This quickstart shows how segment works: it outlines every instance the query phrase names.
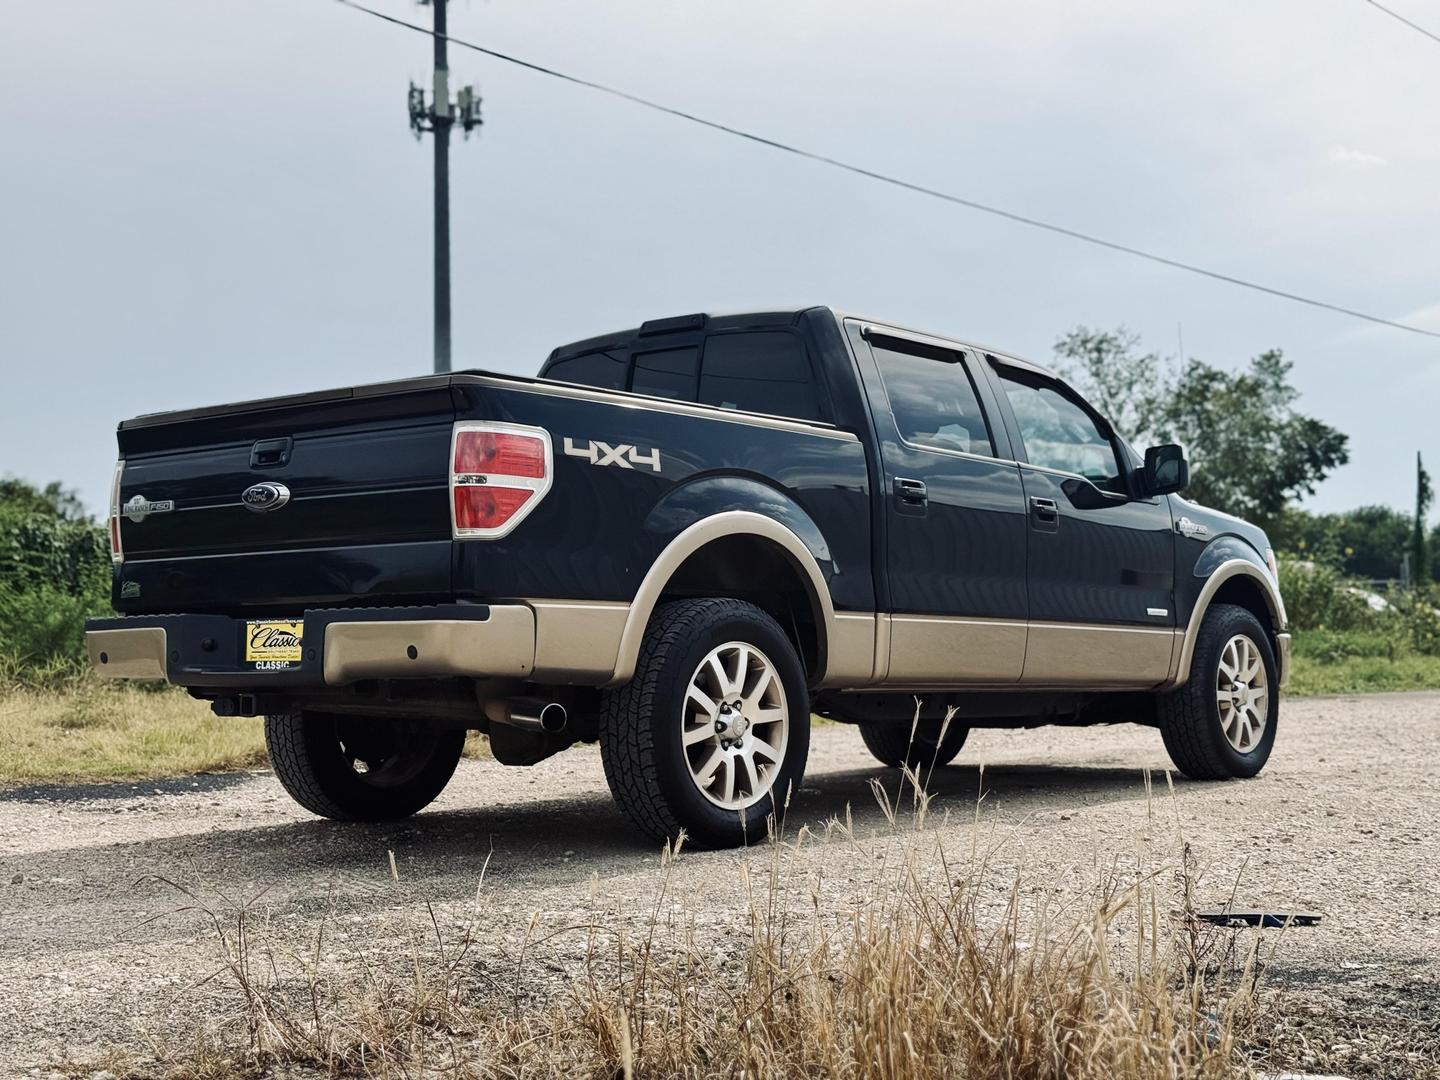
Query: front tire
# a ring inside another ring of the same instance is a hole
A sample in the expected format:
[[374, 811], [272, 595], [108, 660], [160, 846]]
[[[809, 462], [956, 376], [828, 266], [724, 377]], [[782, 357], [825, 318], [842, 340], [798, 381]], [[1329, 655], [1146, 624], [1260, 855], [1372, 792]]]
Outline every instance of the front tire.
[[638, 828], [656, 839], [674, 839], [682, 832], [705, 848], [733, 847], [766, 836], [766, 818], [780, 811], [803, 777], [809, 743], [809, 703], [802, 666], [795, 649], [775, 620], [753, 604], [733, 599], [711, 598], [671, 602], [656, 610], [647, 629], [634, 676], [628, 683], [604, 694], [598, 738], [606, 777], [617, 805]]
[[865, 745], [880, 762], [892, 768], [931, 769], [946, 766], [958, 755], [968, 736], [970, 729], [953, 718], [941, 737], [942, 722], [937, 720], [921, 720], [913, 724], [890, 722], [863, 722], [858, 725]]
[[418, 723], [307, 712], [266, 716], [265, 733], [271, 764], [285, 789], [299, 805], [320, 816], [340, 820], [363, 821], [392, 821], [413, 815], [436, 798], [452, 777], [464, 746], [465, 732], [435, 729]]
[[1253, 613], [1237, 605], [1215, 604], [1207, 611], [1197, 639], [1187, 684], [1160, 697], [1158, 711], [1163, 741], [1173, 762], [1182, 773], [1194, 780], [1248, 778], [1257, 775], [1268, 760], [1275, 740], [1280, 706], [1277, 668], [1269, 635]]

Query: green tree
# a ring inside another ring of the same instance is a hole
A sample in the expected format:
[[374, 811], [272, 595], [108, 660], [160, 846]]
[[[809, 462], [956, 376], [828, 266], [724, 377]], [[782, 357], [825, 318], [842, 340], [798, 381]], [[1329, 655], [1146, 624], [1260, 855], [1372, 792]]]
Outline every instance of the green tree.
[[54, 483], [41, 490], [15, 478], [0, 480], [0, 590], [28, 591], [40, 588], [56, 589], [74, 597], [100, 598], [108, 595], [111, 572], [106, 531], [86, 514], [77, 496]]
[[1369, 579], [1392, 580], [1400, 578], [1402, 561], [1412, 542], [1413, 520], [1410, 514], [1386, 506], [1370, 505], [1339, 514], [1313, 514], [1292, 506], [1287, 508], [1270, 533], [1270, 538], [1276, 549], [1330, 564], [1348, 576]]
[[1429, 475], [1423, 465], [1421, 454], [1417, 451], [1416, 497], [1411, 554], [1412, 581], [1419, 585], [1430, 580], [1430, 554], [1426, 533], [1427, 516], [1433, 499], [1433, 491]]
[[1155, 431], [1170, 379], [1167, 363], [1157, 353], [1140, 351], [1140, 337], [1122, 325], [1112, 332], [1079, 326], [1057, 341], [1055, 348], [1062, 374], [1082, 389], [1087, 399], [1107, 417], [1116, 428], [1128, 438], [1142, 441]]
[[1181, 366], [1140, 350], [1138, 338], [1123, 328], [1113, 332], [1098, 332], [1081, 326], [1056, 342], [1060, 365], [1092, 402], [1110, 417], [1122, 433], [1185, 444], [1192, 468], [1189, 498], [1269, 528], [1280, 526], [1286, 506], [1312, 492], [1322, 479], [1348, 460], [1348, 436], [1321, 421], [1296, 411], [1299, 394], [1289, 379], [1292, 366], [1277, 349], [1256, 356], [1246, 368], [1231, 372], [1191, 358]]
[[13, 477], [0, 478], [0, 508], [56, 518], [60, 520], [78, 522], [91, 520], [76, 492], [63, 488], [59, 482], [53, 482], [41, 489]]

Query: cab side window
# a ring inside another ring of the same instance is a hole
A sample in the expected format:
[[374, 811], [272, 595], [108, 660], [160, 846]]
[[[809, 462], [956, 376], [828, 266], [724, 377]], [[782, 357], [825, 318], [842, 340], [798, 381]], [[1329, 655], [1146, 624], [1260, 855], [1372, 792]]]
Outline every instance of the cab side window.
[[914, 343], [891, 343], [882, 339], [870, 343], [900, 436], [908, 445], [994, 457], [993, 441], [974, 386], [958, 353]]
[[1101, 430], [1094, 418], [1062, 385], [1042, 376], [999, 365], [997, 371], [1004, 387], [1022, 437], [1026, 456], [1031, 464], [1084, 477], [1103, 490], [1124, 494], [1124, 483], [1113, 443]]

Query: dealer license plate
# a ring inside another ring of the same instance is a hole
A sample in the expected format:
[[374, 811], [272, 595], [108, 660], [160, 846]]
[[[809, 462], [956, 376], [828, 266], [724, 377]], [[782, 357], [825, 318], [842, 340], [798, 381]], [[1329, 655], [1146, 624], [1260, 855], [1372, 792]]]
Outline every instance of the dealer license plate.
[[284, 670], [299, 664], [302, 660], [303, 640], [303, 621], [251, 620], [246, 625], [244, 648], [244, 659], [247, 664], [253, 664], [256, 670]]

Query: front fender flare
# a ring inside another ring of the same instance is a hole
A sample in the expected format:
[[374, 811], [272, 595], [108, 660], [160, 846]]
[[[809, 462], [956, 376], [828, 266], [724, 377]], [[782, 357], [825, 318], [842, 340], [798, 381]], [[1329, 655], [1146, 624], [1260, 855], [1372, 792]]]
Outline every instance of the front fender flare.
[[1189, 678], [1199, 632], [1214, 596], [1225, 582], [1237, 576], [1246, 576], [1254, 580], [1265, 600], [1277, 635], [1286, 630], [1286, 615], [1278, 588], [1266, 570], [1246, 558], [1231, 558], [1219, 564], [1209, 575], [1196, 601], [1180, 645], [1176, 670], [1168, 685], [1172, 687], [1183, 685]]

